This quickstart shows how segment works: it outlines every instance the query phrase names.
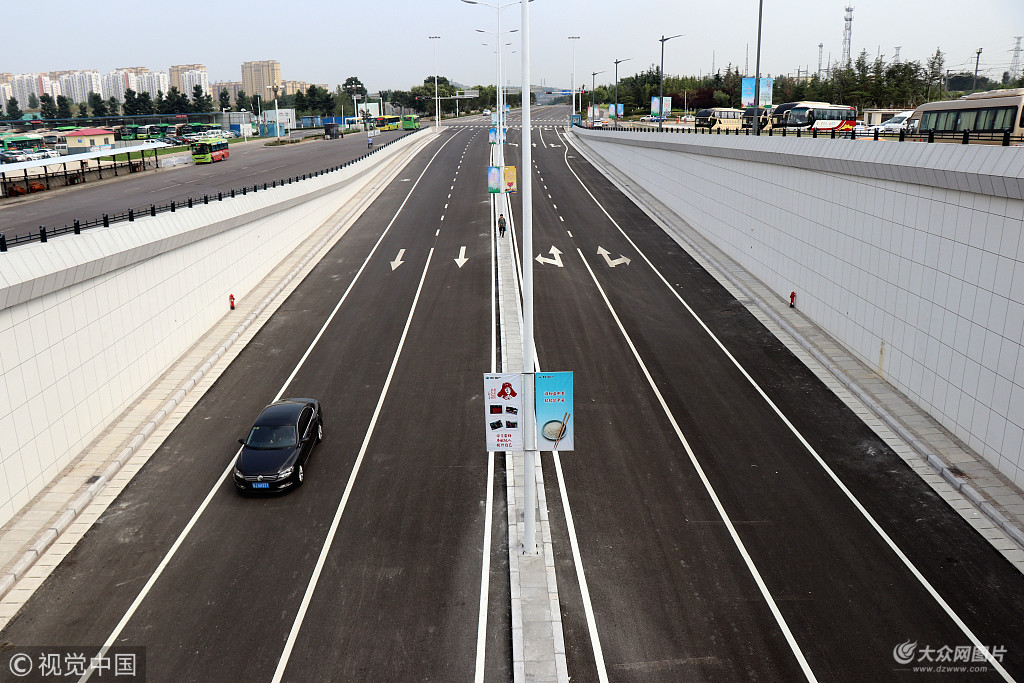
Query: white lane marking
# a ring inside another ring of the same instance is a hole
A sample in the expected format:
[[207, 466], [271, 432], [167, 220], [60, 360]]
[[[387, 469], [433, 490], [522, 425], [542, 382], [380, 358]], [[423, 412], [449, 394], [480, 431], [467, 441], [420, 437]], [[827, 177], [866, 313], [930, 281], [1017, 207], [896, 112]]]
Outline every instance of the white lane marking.
[[560, 257], [561, 253], [554, 245], [548, 252], [552, 254], [552, 258], [548, 258], [538, 254], [536, 258], [537, 261], [542, 264], [549, 264], [554, 265], [560, 268], [564, 267]]
[[620, 254], [620, 258], [612, 259], [610, 256], [610, 252], [599, 246], [597, 250], [597, 254], [603, 257], [609, 267], [613, 267], [624, 264], [627, 265], [630, 263], [630, 259]]
[[461, 269], [468, 260], [465, 254], [466, 252], [466, 246], [462, 245], [460, 248], [459, 256], [454, 259], [460, 269]]
[[413, 318], [429, 267], [434, 249], [430, 249], [414, 298], [390, 368], [349, 478], [341, 500], [335, 514], [315, 567], [300, 605], [271, 683], [279, 683], [283, 676], [300, 629], [316, 588], [352, 490], [380, 414], [399, 361]]
[[573, 237], [571, 231], [568, 231], [567, 229], [567, 233], [570, 238], [572, 238]]
[[[239, 447], [222, 473], [163, 558], [101, 648], [93, 662], [99, 662], [114, 643], [157, 581], [231, 471], [241, 449]], [[445, 141], [433, 155], [367, 256], [340, 299], [301, 358], [272, 401], [280, 399], [309, 356], [351, 292], [413, 193], [432, 163], [452, 137]], [[90, 662], [90, 666], [78, 682], [85, 683], [94, 672], [94, 665]]]
[[404, 255], [406, 250], [403, 248], [398, 251], [396, 258], [392, 261], [390, 263], [392, 271], [396, 270], [405, 261], [401, 260]]
[[438, 228], [435, 232], [435, 237], [439, 236], [440, 229]]
[[696, 471], [742, 557], [792, 650], [808, 681], [817, 681], [790, 629], [745, 547], [710, 481], [705, 473], [652, 376], [640, 355], [582, 251], [577, 249], [600, 294], [645, 377]]
[[884, 541], [952, 620], [980, 651], [984, 652], [987, 661], [1008, 681], [1014, 680], [950, 606], [910, 560], [824, 460], [788, 419], [781, 410], [767, 395], [686, 302], [610, 214], [590, 191], [568, 163], [567, 166], [590, 197], [649, 266], [655, 274], [672, 293], [726, 356], [743, 375], [824, 470]]
[[600, 683], [608, 683], [608, 678], [604, 658], [596, 623], [596, 619], [590, 597], [589, 589], [583, 569], [583, 563], [576, 532], [559, 455], [556, 450], [552, 454], [561, 495], [563, 510], [573, 558], [583, 601], [585, 615]]

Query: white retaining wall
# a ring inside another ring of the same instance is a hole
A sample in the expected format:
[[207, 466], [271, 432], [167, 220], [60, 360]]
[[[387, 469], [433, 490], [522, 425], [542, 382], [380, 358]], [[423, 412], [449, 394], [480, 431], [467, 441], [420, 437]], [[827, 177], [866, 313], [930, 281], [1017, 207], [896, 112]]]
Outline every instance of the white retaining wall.
[[1024, 484], [1024, 147], [883, 142], [747, 136], [644, 134], [576, 129], [576, 136], [664, 203], [785, 299], [795, 290], [799, 309], [1018, 484]]
[[6, 522], [55, 476], [180, 355], [229, 310], [229, 293], [242, 300], [279, 262], [373, 178], [384, 161], [422, 135], [409, 136], [355, 164], [315, 178], [210, 204], [121, 223], [14, 248], [0, 255], [0, 525]]

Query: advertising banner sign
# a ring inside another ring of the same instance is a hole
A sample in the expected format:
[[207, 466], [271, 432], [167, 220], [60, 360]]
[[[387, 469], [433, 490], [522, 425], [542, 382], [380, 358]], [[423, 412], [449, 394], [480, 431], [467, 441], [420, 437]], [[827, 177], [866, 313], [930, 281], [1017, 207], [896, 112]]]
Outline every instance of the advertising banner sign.
[[659, 98], [656, 96], [651, 96], [651, 107], [650, 116], [658, 116], [660, 113], [659, 102]]
[[488, 132], [488, 138], [489, 144], [497, 144], [497, 128], [491, 127]]
[[488, 451], [522, 451], [524, 447], [522, 423], [522, 376], [519, 372], [505, 374], [484, 374], [484, 382], [486, 438]]
[[573, 372], [548, 372], [535, 374], [535, 399], [538, 436], [537, 440], [538, 450], [574, 451], [573, 404]]
[[671, 106], [672, 98], [670, 97], [664, 97], [662, 100], [662, 111], [661, 115], [667, 118], [671, 115], [672, 104]]
[[502, 180], [501, 171], [501, 167], [497, 166], [489, 166], [487, 174], [488, 192], [491, 193], [500, 193]]
[[[746, 77], [742, 79], [741, 99], [743, 107], [750, 107], [754, 106], [755, 89], [755, 79], [751, 77]], [[760, 106], [764, 107], [772, 105], [773, 93], [773, 78], [760, 78]]]
[[622, 103], [618, 103], [617, 106], [617, 117], [621, 118], [623, 116], [624, 112], [624, 104]]
[[517, 166], [503, 166], [504, 174], [504, 191], [508, 193], [517, 192]]

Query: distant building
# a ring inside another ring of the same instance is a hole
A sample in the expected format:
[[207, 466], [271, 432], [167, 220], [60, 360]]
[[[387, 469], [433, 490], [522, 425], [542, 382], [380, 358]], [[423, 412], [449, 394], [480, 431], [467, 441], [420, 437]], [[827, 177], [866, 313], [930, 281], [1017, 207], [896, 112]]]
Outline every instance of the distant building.
[[5, 109], [8, 101], [13, 95], [12, 85], [9, 83], [0, 82], [0, 110]]
[[243, 85], [241, 81], [225, 82], [221, 81], [210, 84], [212, 95], [216, 103], [222, 90], [227, 90], [230, 98], [231, 105], [235, 106], [237, 99], [238, 91], [245, 91], [247, 96], [251, 94], [244, 90]]
[[0, 84], [4, 84], [11, 85], [13, 78], [13, 74], [8, 72], [0, 72]]
[[177, 87], [183, 94], [191, 95], [191, 89], [186, 90], [182, 78], [182, 74], [189, 71], [206, 71], [206, 67], [201, 64], [187, 64], [171, 66], [168, 71], [169, 79], [169, 84], [168, 89], [171, 87]]
[[280, 64], [277, 60], [266, 60], [264, 61], [243, 62], [241, 66], [242, 89], [248, 96], [258, 95], [263, 100], [271, 99], [274, 95], [271, 86], [282, 84]]
[[101, 81], [101, 94], [104, 99], [108, 99], [112, 97], [123, 103], [125, 99], [125, 91], [128, 89], [138, 92], [137, 77], [135, 73], [125, 70], [116, 70], [102, 76]]
[[[292, 80], [281, 81], [281, 89], [280, 94], [285, 95], [293, 95], [299, 92], [307, 92], [310, 85], [315, 85], [308, 82]], [[321, 88], [327, 90], [327, 84], [314, 84]]]
[[211, 94], [210, 85], [205, 67], [204, 69], [189, 70], [181, 73], [181, 80], [182, 84], [181, 91], [185, 96], [191, 98], [196, 85], [200, 86], [204, 94]]
[[169, 90], [170, 84], [170, 80], [168, 72], [158, 71], [154, 71], [137, 75], [137, 92], [140, 93], [146, 92], [155, 101], [161, 91], [165, 96]]
[[87, 102], [89, 93], [94, 92], [102, 95], [102, 78], [98, 70], [86, 70], [84, 71], [76, 71], [60, 76], [59, 82], [63, 94], [73, 102], [78, 103]]

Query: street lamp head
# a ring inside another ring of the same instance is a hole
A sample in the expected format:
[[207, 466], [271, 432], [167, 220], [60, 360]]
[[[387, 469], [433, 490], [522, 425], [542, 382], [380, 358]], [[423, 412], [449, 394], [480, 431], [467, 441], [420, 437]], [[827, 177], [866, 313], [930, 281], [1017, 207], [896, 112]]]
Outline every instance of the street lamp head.
[[669, 40], [680, 37], [682, 37], [686, 34], [679, 34], [667, 37], [663, 36], [658, 40], [663, 43]]
[[580, 36], [568, 36], [567, 38], [571, 40], [580, 39]]

